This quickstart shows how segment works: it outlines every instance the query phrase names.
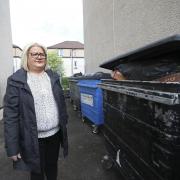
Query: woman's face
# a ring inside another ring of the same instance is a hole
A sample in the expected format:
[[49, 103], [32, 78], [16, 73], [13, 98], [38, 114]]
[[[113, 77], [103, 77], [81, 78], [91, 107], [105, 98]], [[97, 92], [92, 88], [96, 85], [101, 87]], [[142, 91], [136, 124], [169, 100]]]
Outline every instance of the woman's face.
[[41, 47], [33, 46], [35, 47], [32, 47], [29, 51], [28, 56], [27, 54], [28, 60], [28, 65], [29, 71], [35, 72], [39, 72], [43, 71], [46, 65], [46, 55]]

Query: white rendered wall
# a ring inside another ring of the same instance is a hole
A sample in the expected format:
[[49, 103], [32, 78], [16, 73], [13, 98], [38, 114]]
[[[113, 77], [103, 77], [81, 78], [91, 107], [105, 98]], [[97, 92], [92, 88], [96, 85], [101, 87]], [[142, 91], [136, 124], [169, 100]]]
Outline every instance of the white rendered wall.
[[9, 75], [13, 73], [13, 61], [12, 42], [11, 30], [10, 19], [10, 15], [9, 4], [9, 0], [1, 0], [0, 3], [0, 107], [2, 107], [3, 98], [6, 86], [7, 78]]

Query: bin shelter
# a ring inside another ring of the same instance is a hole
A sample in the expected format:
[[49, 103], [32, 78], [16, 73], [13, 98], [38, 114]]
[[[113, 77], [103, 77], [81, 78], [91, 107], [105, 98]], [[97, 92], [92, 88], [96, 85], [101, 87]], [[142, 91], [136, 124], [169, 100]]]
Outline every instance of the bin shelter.
[[103, 109], [103, 104], [102, 91], [98, 86], [98, 85], [101, 81], [102, 78], [106, 78], [110, 79], [111, 78], [110, 74], [106, 73], [98, 72], [97, 73], [91, 74], [80, 78], [78, 83], [77, 85], [79, 86], [80, 94], [81, 109], [82, 119], [86, 118], [91, 121], [92, 124], [93, 122], [93, 133], [98, 133], [98, 127], [104, 123]]
[[78, 77], [70, 77], [69, 80], [69, 84], [70, 96], [70, 100], [73, 105], [73, 109], [76, 110], [80, 111], [81, 106], [80, 105], [80, 97], [79, 86], [77, 85], [78, 81]]
[[[180, 173], [179, 169], [180, 165], [180, 83], [176, 79], [166, 79], [165, 83], [160, 80], [153, 81], [125, 80], [121, 81], [103, 80], [99, 86], [103, 89], [104, 113], [104, 131], [103, 131], [106, 142], [109, 160], [110, 159], [115, 162], [125, 179], [130, 180], [180, 180]], [[139, 64], [152, 59], [152, 57], [158, 60], [164, 59], [166, 57], [180, 57], [180, 35], [176, 35], [162, 40], [137, 50], [121, 56], [100, 65], [102, 67], [114, 70], [120, 63], [127, 63], [139, 60]], [[169, 59], [173, 60], [166, 66], [171, 66], [174, 62], [176, 58]], [[173, 76], [178, 74], [178, 71], [168, 74]], [[180, 62], [176, 61], [178, 67]]]

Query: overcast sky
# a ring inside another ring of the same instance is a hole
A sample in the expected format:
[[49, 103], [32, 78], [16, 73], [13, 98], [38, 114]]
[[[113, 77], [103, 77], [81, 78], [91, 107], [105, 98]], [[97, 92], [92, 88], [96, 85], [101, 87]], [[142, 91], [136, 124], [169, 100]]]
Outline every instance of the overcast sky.
[[49, 46], [68, 40], [79, 41], [83, 43], [83, 13], [82, 0], [10, 0], [11, 25], [12, 33], [13, 44], [15, 44], [23, 48], [27, 43], [34, 42], [38, 42], [44, 44], [45, 46]]

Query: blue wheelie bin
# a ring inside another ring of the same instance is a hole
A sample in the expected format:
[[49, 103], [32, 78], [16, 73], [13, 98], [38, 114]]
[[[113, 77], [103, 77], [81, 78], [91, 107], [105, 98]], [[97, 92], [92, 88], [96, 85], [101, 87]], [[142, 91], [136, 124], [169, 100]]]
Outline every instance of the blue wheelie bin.
[[98, 87], [98, 85], [101, 81], [101, 79], [109, 79], [111, 78], [110, 74], [106, 73], [99, 72], [94, 74], [85, 76], [79, 80], [78, 84], [77, 85], [79, 86], [80, 94], [81, 109], [82, 119], [85, 117], [93, 123], [93, 133], [97, 133], [98, 131], [98, 127], [104, 123], [103, 108], [103, 104], [102, 89]]

